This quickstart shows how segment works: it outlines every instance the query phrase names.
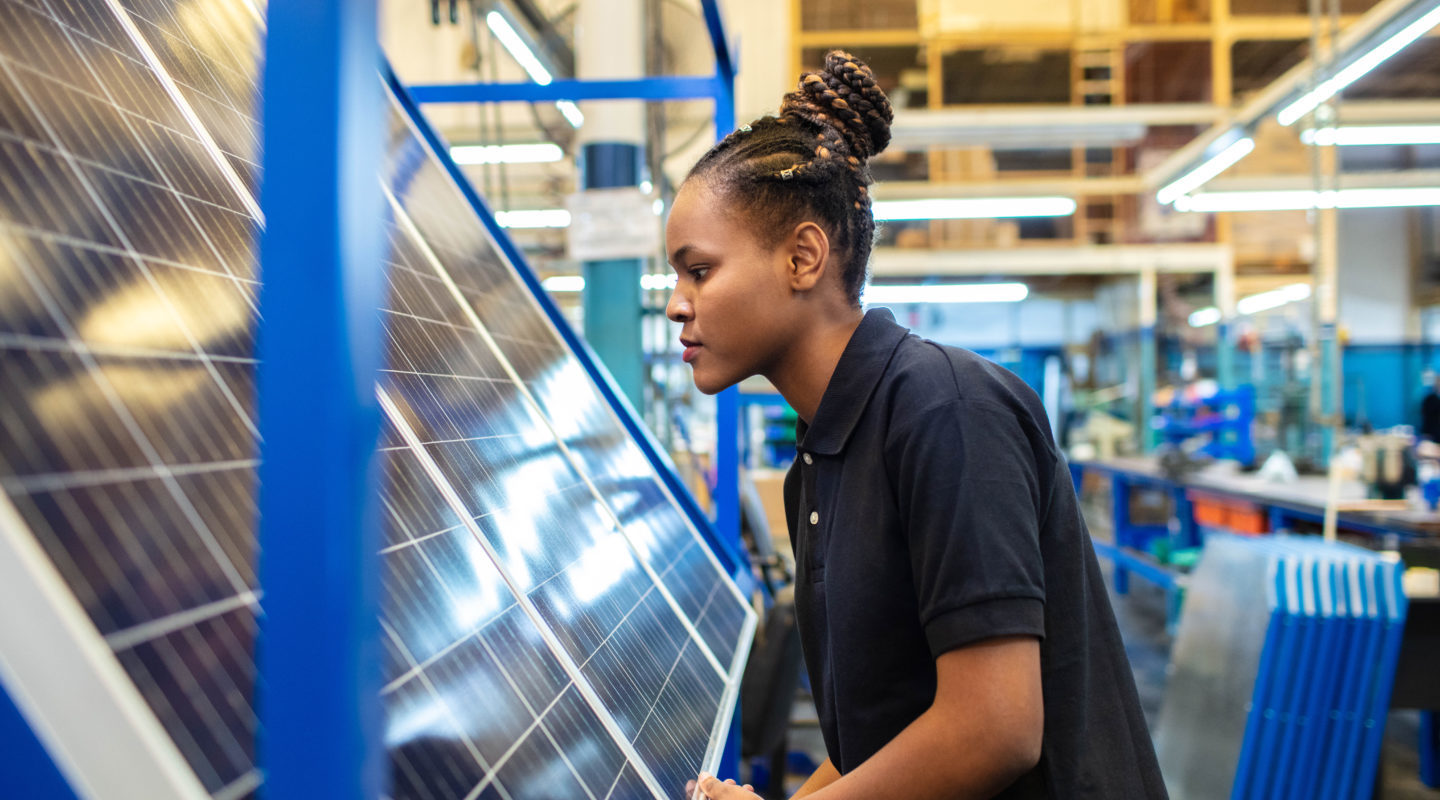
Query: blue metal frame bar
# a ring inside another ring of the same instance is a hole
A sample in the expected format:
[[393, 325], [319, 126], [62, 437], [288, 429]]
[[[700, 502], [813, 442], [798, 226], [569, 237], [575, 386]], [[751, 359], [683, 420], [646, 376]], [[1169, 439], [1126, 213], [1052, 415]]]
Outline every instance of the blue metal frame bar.
[[384, 107], [374, 68], [380, 57], [374, 0], [317, 0], [269, 3], [264, 84], [264, 176], [260, 200], [267, 219], [261, 242], [259, 413], [262, 435], [259, 500], [261, 580], [265, 593], [258, 650], [259, 762], [266, 774], [265, 796], [273, 800], [338, 797], [374, 800], [387, 784], [380, 689], [382, 656], [378, 618], [380, 581], [377, 458], [380, 418], [375, 387], [384, 352], [380, 316], [387, 284], [384, 260], [384, 205], [375, 170], [383, 155]]
[[5, 790], [18, 798], [45, 798], [49, 800], [77, 800], [77, 796], [19, 708], [15, 705], [2, 682], [0, 682], [0, 753], [4, 753], [4, 762], [8, 767], [2, 771]]
[[1123, 568], [1140, 576], [1168, 592], [1179, 589], [1174, 575], [1160, 566], [1130, 552], [1126, 548], [1093, 539], [1092, 544], [1098, 554], [1113, 561], [1117, 568]]
[[[717, 0], [701, 0], [702, 12], [710, 34], [715, 56], [717, 74], [728, 79], [731, 83], [738, 70], [736, 65], [737, 59], [729, 43]], [[727, 132], [733, 129], [733, 125], [721, 127], [717, 124], [717, 130]]]
[[681, 76], [634, 79], [599, 80], [561, 79], [544, 85], [532, 82], [510, 83], [413, 84], [407, 88], [415, 102], [423, 104], [466, 103], [626, 100], [665, 101], [715, 99], [723, 90], [718, 76]]
[[[741, 545], [738, 535], [722, 536], [710, 521], [678, 474], [673, 464], [605, 370], [585, 340], [575, 332], [548, 294], [518, 248], [499, 225], [491, 209], [451, 159], [443, 157], [439, 160], [488, 230], [502, 252], [516, 267], [516, 273], [596, 384], [602, 395], [616, 411], [625, 429], [635, 440], [692, 522], [699, 530], [727, 572], [741, 584], [742, 591], [754, 583], [748, 556]], [[437, 154], [448, 154], [448, 146], [428, 122], [408, 90], [399, 80], [387, 62], [382, 62], [383, 77], [422, 136]]]

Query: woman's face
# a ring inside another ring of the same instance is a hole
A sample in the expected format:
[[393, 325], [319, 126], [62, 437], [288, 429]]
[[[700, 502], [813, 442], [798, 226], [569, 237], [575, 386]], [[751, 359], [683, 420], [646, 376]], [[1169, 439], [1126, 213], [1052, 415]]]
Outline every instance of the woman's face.
[[701, 391], [712, 395], [754, 374], [766, 374], [778, 359], [796, 328], [790, 313], [792, 300], [788, 251], [784, 246], [772, 247], [700, 180], [687, 181], [676, 196], [666, 227], [666, 245], [670, 263], [677, 273], [677, 285], [666, 307], [668, 319], [682, 324], [680, 338], [685, 349], [683, 359], [692, 366], [694, 382]]

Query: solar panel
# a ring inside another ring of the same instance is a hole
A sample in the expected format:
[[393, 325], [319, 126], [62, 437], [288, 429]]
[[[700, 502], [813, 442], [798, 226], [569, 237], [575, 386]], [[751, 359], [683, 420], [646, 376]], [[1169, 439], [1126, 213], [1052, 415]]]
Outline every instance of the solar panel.
[[[55, 651], [34, 657], [0, 646], [0, 678], [49, 738], [67, 744], [70, 779], [81, 787], [120, 772], [136, 797], [252, 797], [263, 781], [254, 761], [255, 618], [262, 595], [254, 569], [256, 436], [254, 401], [258, 131], [255, 108], [261, 8], [240, 0], [0, 0], [0, 447], [0, 543], [7, 598], [42, 605], [46, 613], [0, 615], [0, 636], [42, 629]], [[419, 124], [392, 95], [390, 157], [382, 180], [391, 199], [391, 291], [384, 318], [390, 362], [379, 389], [388, 416], [383, 440], [385, 704], [395, 797], [674, 797], [699, 769], [716, 765], [754, 617], [643, 454], [414, 127]], [[71, 682], [58, 694], [42, 658], [67, 648]], [[88, 685], [94, 689], [87, 715], [55, 711]]]

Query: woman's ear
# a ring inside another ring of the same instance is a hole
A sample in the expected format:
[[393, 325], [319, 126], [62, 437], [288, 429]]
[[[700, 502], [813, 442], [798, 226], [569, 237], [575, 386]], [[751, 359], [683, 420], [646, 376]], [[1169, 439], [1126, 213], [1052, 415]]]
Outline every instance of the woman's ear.
[[790, 273], [789, 277], [792, 290], [801, 291], [808, 291], [818, 286], [827, 271], [830, 253], [828, 237], [823, 229], [814, 222], [807, 221], [799, 224], [791, 235], [789, 261]]

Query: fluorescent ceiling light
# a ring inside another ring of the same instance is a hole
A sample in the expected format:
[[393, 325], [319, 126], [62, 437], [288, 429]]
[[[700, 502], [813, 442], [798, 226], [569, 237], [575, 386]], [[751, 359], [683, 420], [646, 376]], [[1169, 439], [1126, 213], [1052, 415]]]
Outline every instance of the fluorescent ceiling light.
[[[1239, 314], [1248, 315], [1276, 308], [1291, 302], [1307, 299], [1311, 293], [1310, 284], [1298, 283], [1285, 286], [1277, 289], [1248, 296], [1237, 301], [1236, 310]], [[1188, 322], [1193, 327], [1204, 327], [1220, 322], [1222, 318], [1222, 312], [1214, 306], [1198, 309], [1189, 315]]]
[[[542, 287], [551, 292], [581, 292], [585, 288], [586, 282], [584, 277], [579, 275], [562, 275], [549, 277], [542, 281]], [[677, 282], [677, 276], [673, 273], [642, 274], [640, 281], [641, 289], [649, 291], [664, 291], [673, 290]]]
[[1065, 197], [1021, 197], [1017, 198], [963, 198], [912, 200], [875, 201], [873, 205], [874, 218], [878, 221], [967, 219], [992, 219], [1001, 218], [1069, 216], [1077, 210], [1076, 200]]
[[1319, 192], [1303, 190], [1209, 192], [1178, 198], [1175, 202], [1176, 210], [1184, 212], [1218, 212], [1303, 210], [1333, 208], [1348, 209], [1431, 206], [1440, 206], [1440, 187], [1394, 187], [1396, 188], [1349, 189]]
[[1189, 324], [1193, 327], [1203, 327], [1214, 324], [1220, 321], [1222, 317], [1220, 310], [1216, 307], [1206, 307], [1195, 311], [1190, 314], [1188, 320]]
[[1332, 77], [1322, 82], [1315, 88], [1281, 110], [1278, 115], [1278, 121], [1285, 126], [1290, 125], [1406, 47], [1440, 23], [1440, 5], [1430, 11], [1351, 63]]
[[[525, 71], [533, 81], [541, 85], [549, 85], [553, 80], [553, 76], [510, 24], [508, 20], [497, 11], [490, 11], [485, 18], [487, 26], [495, 37]], [[584, 123], [584, 116], [572, 101], [558, 101], [556, 106], [572, 127], [578, 128]]]
[[542, 281], [541, 287], [551, 292], [579, 292], [583, 290], [585, 285], [585, 280], [583, 276], [575, 275], [560, 275], [547, 278]]
[[468, 165], [493, 164], [552, 163], [563, 159], [564, 153], [559, 146], [552, 143], [537, 143], [535, 144], [489, 145], [460, 145], [450, 147], [450, 155], [457, 164]]
[[1156, 196], [1158, 201], [1163, 205], [1169, 204], [1203, 185], [1242, 159], [1254, 149], [1254, 140], [1249, 137], [1244, 137], [1231, 144], [1214, 156], [1186, 174], [1161, 189]]
[[575, 128], [579, 128], [583, 125], [585, 118], [583, 114], [574, 102], [566, 100], [556, 101], [556, 106], [569, 123]]
[[1301, 141], [1307, 145], [1326, 146], [1412, 145], [1427, 144], [1440, 144], [1440, 125], [1417, 125], [1361, 126], [1357, 125], [1304, 130], [1301, 134]]
[[1285, 286], [1277, 289], [1248, 296], [1237, 301], [1236, 309], [1239, 314], [1249, 315], [1279, 307], [1288, 303], [1308, 299], [1311, 294], [1311, 286], [1306, 283], [1298, 283]]
[[673, 290], [677, 284], [678, 276], [673, 273], [664, 273], [648, 274], [642, 275], [640, 281], [642, 289], [653, 291], [660, 291]]
[[547, 85], [552, 82], [553, 76], [521, 38], [505, 17], [497, 11], [492, 11], [487, 14], [486, 20], [487, 26], [504, 47], [534, 81], [541, 85]]
[[498, 211], [495, 215], [498, 223], [501, 227], [518, 229], [551, 228], [564, 228], [569, 226], [571, 219], [569, 211], [565, 209], [540, 209], [530, 210]]
[[1028, 295], [1028, 287], [1022, 283], [985, 283], [981, 284], [889, 284], [871, 285], [864, 290], [864, 298], [867, 304], [967, 303], [984, 303], [1017, 302], [1024, 300]]

